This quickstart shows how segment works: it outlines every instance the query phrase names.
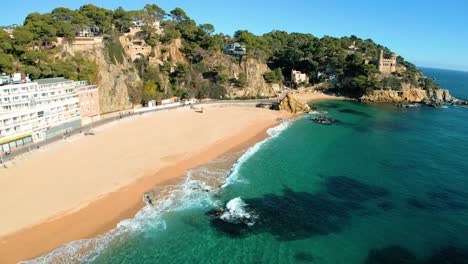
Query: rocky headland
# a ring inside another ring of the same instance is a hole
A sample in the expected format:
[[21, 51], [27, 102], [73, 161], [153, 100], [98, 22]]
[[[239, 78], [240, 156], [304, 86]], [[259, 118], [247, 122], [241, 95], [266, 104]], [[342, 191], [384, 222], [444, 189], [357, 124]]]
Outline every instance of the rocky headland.
[[455, 98], [450, 93], [448, 89], [443, 89], [425, 90], [421, 88], [405, 87], [405, 86], [400, 90], [374, 90], [370, 93], [363, 96], [359, 98], [361, 102], [370, 103], [394, 103], [400, 105], [402, 104], [419, 103], [430, 106], [438, 107], [443, 105], [446, 103], [457, 105], [468, 105], [468, 101]]

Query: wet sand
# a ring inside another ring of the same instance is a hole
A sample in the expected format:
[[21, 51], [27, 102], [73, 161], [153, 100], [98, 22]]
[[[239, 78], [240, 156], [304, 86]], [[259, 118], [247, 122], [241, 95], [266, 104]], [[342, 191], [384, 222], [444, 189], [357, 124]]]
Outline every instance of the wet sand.
[[0, 192], [3, 198], [0, 202], [0, 209], [4, 213], [0, 230], [0, 263], [12, 263], [44, 254], [67, 242], [79, 239], [92, 237], [112, 229], [121, 220], [132, 217], [143, 205], [142, 194], [157, 185], [180, 183], [187, 170], [201, 165], [227, 152], [244, 149], [266, 137], [265, 129], [277, 125], [277, 117], [286, 117], [286, 114], [262, 109], [245, 107], [205, 107], [206, 113], [202, 114], [188, 108], [152, 113], [97, 129], [95, 136], [79, 137], [69, 142], [34, 155], [9, 168], [0, 170]]

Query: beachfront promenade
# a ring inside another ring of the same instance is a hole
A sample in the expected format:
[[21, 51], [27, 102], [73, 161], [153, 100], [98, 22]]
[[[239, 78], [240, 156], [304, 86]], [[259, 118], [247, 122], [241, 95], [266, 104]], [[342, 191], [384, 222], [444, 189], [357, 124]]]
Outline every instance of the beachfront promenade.
[[[251, 101], [231, 102], [222, 101], [198, 104], [194, 107], [187, 106], [167, 111], [157, 110], [151, 113], [115, 121], [120, 116], [109, 118], [109, 124], [95, 128], [96, 122], [92, 127], [96, 133], [92, 136], [76, 135], [65, 141], [59, 136], [56, 143], [16, 159], [0, 170], [0, 192], [2, 196], [0, 203], [0, 210], [5, 215], [0, 230], [2, 245], [0, 249], [0, 263], [15, 263], [21, 259], [26, 259], [40, 255], [70, 241], [92, 237], [113, 228], [122, 220], [133, 216], [143, 205], [142, 194], [160, 184], [176, 184], [183, 181], [187, 171], [207, 163], [225, 153], [237, 153], [266, 137], [265, 130], [278, 124], [278, 118], [287, 118], [287, 113], [254, 107], [260, 100]], [[25, 198], [33, 196], [33, 201]], [[79, 132], [70, 130], [70, 134]], [[55, 237], [49, 234], [60, 234]], [[201, 112], [201, 105], [205, 111]]]
[[[92, 129], [100, 126], [126, 118], [157, 111], [169, 110], [186, 107], [208, 105], [214, 105], [227, 106], [231, 105], [242, 106], [250, 106], [254, 107], [257, 103], [264, 102], [269, 102], [278, 101], [275, 99], [254, 99], [250, 100], [216, 100], [212, 101], [195, 103], [188, 105], [181, 104], [177, 106], [171, 106], [163, 108], [151, 108], [145, 111], [135, 112], [122, 111], [123, 114], [100, 119], [92, 123], [69, 130], [67, 136], [71, 136], [92, 131]], [[21, 148], [12, 151], [7, 155], [0, 153], [0, 164], [4, 164], [20, 156], [28, 153], [37, 149], [59, 141], [63, 139], [63, 134], [61, 133], [39, 142], [26, 145]]]

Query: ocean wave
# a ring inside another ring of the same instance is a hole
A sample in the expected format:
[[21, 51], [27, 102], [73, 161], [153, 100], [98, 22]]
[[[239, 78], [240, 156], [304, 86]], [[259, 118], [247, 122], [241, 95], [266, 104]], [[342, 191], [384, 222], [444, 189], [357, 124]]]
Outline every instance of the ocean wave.
[[250, 226], [255, 225], [256, 215], [251, 212], [247, 212], [247, 204], [239, 197], [232, 199], [226, 204], [226, 209], [219, 218], [223, 220], [234, 224], [238, 224], [242, 223]]
[[[288, 127], [292, 121], [285, 121], [279, 125], [267, 130], [269, 137], [249, 148], [234, 164], [229, 171], [209, 167], [210, 164], [226, 161], [220, 160], [211, 162], [206, 165], [194, 169], [187, 172], [187, 176], [185, 182], [179, 185], [159, 186], [154, 188], [153, 193], [161, 193], [161, 196], [156, 197], [154, 204], [148, 204], [138, 211], [134, 217], [129, 219], [123, 220], [117, 224], [115, 228], [108, 232], [91, 239], [84, 239], [70, 242], [41, 257], [31, 260], [22, 261], [21, 264], [75, 263], [89, 263], [94, 261], [98, 257], [100, 253], [107, 249], [112, 245], [115, 245], [147, 230], [152, 229], [165, 230], [167, 224], [162, 217], [164, 213], [201, 207], [214, 208], [223, 206], [220, 201], [213, 197], [214, 189], [221, 187], [222, 188], [234, 182], [240, 182], [239, 177], [239, 168], [269, 140], [277, 136]], [[240, 198], [231, 200], [226, 206], [231, 209], [236, 215], [241, 214], [248, 214], [244, 210], [245, 203]], [[216, 183], [224, 179], [223, 175], [226, 177], [223, 185]], [[225, 217], [230, 218], [227, 214]]]
[[200, 207], [214, 207], [219, 206], [219, 201], [215, 200], [210, 192], [204, 191], [211, 187], [199, 180], [193, 180], [190, 171], [184, 183], [179, 185], [164, 186], [164, 188], [172, 189], [163, 197], [158, 197], [157, 201], [152, 205], [147, 205], [137, 212], [133, 218], [127, 219], [119, 222], [115, 228], [108, 232], [94, 238], [73, 241], [62, 246], [47, 254], [35, 259], [19, 262], [23, 264], [70, 263], [88, 263], [92, 262], [98, 257], [100, 253], [107, 249], [111, 246], [129, 239], [135, 235], [139, 234], [147, 230], [166, 230], [166, 223], [162, 217], [166, 213], [172, 211], [184, 210], [189, 208]]

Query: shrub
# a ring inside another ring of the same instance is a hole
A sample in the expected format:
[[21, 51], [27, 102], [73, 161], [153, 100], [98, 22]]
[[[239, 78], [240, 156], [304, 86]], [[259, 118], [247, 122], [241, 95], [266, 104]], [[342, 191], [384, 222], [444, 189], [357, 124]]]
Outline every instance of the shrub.
[[397, 78], [393, 77], [384, 77], [382, 81], [382, 86], [384, 89], [395, 90], [400, 90], [402, 89], [402, 85], [401, 81]]

